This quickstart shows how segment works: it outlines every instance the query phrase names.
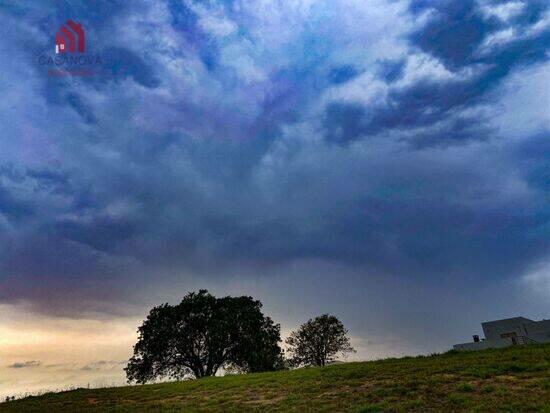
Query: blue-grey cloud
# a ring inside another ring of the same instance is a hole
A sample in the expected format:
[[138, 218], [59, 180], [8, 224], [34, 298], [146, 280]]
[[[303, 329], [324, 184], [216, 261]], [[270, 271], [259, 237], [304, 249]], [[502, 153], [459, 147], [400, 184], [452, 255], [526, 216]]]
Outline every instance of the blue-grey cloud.
[[[431, 10], [432, 14], [427, 23], [410, 36], [411, 44], [438, 59], [452, 71], [470, 67], [475, 73], [468, 76], [460, 76], [443, 81], [429, 77], [407, 86], [390, 89], [386, 103], [374, 108], [358, 104], [336, 103], [329, 105], [326, 110], [326, 138], [330, 141], [349, 142], [393, 128], [423, 127], [435, 123], [448, 116], [452, 111], [482, 103], [487, 93], [494, 88], [515, 68], [546, 60], [550, 32], [546, 30], [512, 39], [506, 44], [479, 55], [479, 49], [488, 36], [502, 29], [502, 25], [484, 17], [476, 1], [449, 1], [442, 2], [411, 2], [411, 9], [415, 12]], [[515, 19], [511, 26], [520, 33], [524, 32], [541, 18], [541, 4], [525, 5], [530, 19]], [[382, 74], [386, 81], [391, 82], [401, 75], [403, 60], [392, 63], [383, 63]], [[469, 139], [487, 137], [482, 129], [479, 133], [468, 134]], [[442, 135], [457, 136], [456, 128], [452, 127]], [[442, 139], [437, 144], [454, 143], [456, 139]], [[476, 125], [475, 120], [471, 119], [471, 124]]]
[[380, 62], [379, 74], [388, 84], [400, 79], [403, 76], [406, 62], [404, 59], [399, 59], [395, 60], [385, 60]]
[[339, 84], [344, 83], [356, 77], [359, 73], [357, 69], [351, 65], [344, 65], [339, 67], [332, 69], [329, 76], [330, 81], [335, 84]]
[[[497, 2], [450, 1], [377, 2], [369, 7], [338, 1], [320, 1], [313, 7], [287, 5], [263, 9], [239, 0], [231, 2], [196, 2], [123, 3], [120, 8], [105, 2], [92, 9], [84, 2], [56, 3], [48, 7], [30, 3], [2, 8], [1, 21], [13, 29], [0, 42], [0, 50], [11, 50], [22, 68], [3, 61], [0, 143], [0, 302], [32, 301], [39, 309], [57, 314], [120, 311], [128, 303], [139, 303], [142, 297], [135, 285], [151, 290], [173, 280], [173, 274], [212, 282], [223, 280], [227, 272], [273, 277], [300, 262], [329, 262], [351, 268], [359, 289], [372, 274], [426, 284], [453, 284], [460, 280], [486, 285], [520, 277], [547, 258], [549, 213], [546, 203], [548, 188], [547, 124], [543, 118], [502, 110], [511, 91], [506, 85], [517, 77], [527, 86], [534, 78], [520, 75], [526, 70], [546, 71], [548, 35], [546, 7], [541, 2], [524, 2], [520, 11], [506, 19], [490, 14]], [[81, 21], [86, 29], [89, 53], [102, 59], [91, 77], [51, 78], [36, 56], [51, 54], [54, 30], [69, 17]], [[505, 129], [511, 120], [519, 125], [513, 133]], [[387, 16], [380, 27], [373, 17]], [[549, 99], [542, 91], [532, 100]], [[357, 15], [373, 21], [359, 24]], [[291, 22], [283, 28], [277, 19]]]
[[411, 8], [416, 12], [426, 8], [432, 8], [435, 15], [425, 26], [412, 36], [413, 43], [425, 51], [441, 59], [445, 64], [455, 68], [468, 64], [469, 60], [476, 49], [491, 31], [495, 30], [497, 26], [492, 20], [486, 21], [481, 14], [476, 1], [472, 0], [457, 1], [453, 0], [447, 0], [438, 2], [412, 1]]

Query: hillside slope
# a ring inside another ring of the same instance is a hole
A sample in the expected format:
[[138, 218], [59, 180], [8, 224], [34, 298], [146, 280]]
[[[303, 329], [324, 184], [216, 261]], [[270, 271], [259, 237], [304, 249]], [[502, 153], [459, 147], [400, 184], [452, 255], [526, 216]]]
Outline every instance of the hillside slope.
[[501, 411], [531, 411], [550, 412], [550, 345], [529, 346], [469, 353], [439, 355], [424, 357], [393, 359], [369, 362], [340, 364], [321, 368], [313, 368], [271, 373], [254, 374], [151, 385], [90, 390], [83, 389], [46, 395], [0, 404], [0, 412], [99, 412], [103, 411], [126, 412], [134, 411], [207, 412], [330, 412], [425, 411], [478, 411], [482, 412]]

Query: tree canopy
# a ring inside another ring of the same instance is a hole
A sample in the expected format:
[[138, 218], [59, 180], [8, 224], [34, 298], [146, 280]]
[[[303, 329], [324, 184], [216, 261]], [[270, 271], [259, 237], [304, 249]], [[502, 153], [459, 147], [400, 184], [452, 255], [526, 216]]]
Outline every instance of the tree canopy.
[[290, 358], [289, 360], [290, 364], [296, 367], [303, 366], [325, 366], [326, 364], [335, 360], [339, 353], [343, 355], [355, 351], [350, 344], [349, 338], [347, 337], [348, 331], [340, 321], [334, 316], [325, 314], [313, 319], [308, 320], [305, 324], [301, 325], [297, 331], [292, 332], [286, 341]]
[[179, 304], [174, 306], [166, 304], [153, 308], [138, 330], [139, 336], [138, 341], [134, 347], [134, 353], [125, 369], [129, 382], [145, 383], [160, 378], [181, 379], [187, 377], [199, 378], [214, 375], [222, 367], [235, 369], [246, 372], [270, 371], [282, 368], [283, 363], [282, 351], [279, 345], [280, 340], [280, 326], [261, 313], [262, 303], [248, 296], [216, 298], [205, 290], [187, 294]]

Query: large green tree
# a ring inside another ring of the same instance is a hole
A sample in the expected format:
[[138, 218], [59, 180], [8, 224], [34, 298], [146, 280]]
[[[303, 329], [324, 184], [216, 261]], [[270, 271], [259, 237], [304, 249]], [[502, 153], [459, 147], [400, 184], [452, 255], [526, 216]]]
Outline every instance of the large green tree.
[[341, 322], [334, 316], [325, 314], [313, 319], [308, 320], [305, 324], [301, 325], [297, 331], [292, 332], [286, 341], [290, 357], [289, 361], [291, 365], [296, 367], [303, 366], [324, 366], [328, 363], [336, 360], [338, 354], [344, 355], [355, 351], [352, 347], [349, 339], [347, 335], [348, 331]]
[[153, 308], [138, 330], [139, 336], [138, 341], [134, 347], [134, 353], [125, 370], [129, 381], [144, 383], [160, 378], [168, 378], [179, 379], [187, 377], [199, 378], [214, 375], [221, 367], [229, 367], [248, 372], [274, 370], [282, 367], [282, 351], [279, 346], [280, 338], [280, 326], [275, 324], [269, 317], [264, 316], [261, 310], [262, 304], [248, 296], [216, 298], [203, 289], [196, 293], [188, 293], [178, 305], [173, 306], [166, 304]]

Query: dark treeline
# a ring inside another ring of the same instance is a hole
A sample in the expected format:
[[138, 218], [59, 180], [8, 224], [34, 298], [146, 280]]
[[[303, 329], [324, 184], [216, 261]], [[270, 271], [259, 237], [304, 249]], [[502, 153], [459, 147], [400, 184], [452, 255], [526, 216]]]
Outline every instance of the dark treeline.
[[309, 320], [290, 335], [286, 341], [287, 355], [281, 347], [280, 325], [273, 322], [271, 318], [262, 314], [262, 303], [248, 296], [216, 298], [205, 290], [186, 295], [178, 305], [166, 304], [153, 308], [138, 330], [139, 338], [134, 347], [134, 353], [125, 369], [129, 382], [145, 383], [160, 378], [180, 379], [213, 376], [221, 369], [242, 373], [269, 371], [305, 366], [323, 366], [335, 360], [338, 354], [353, 352], [345, 327], [336, 317], [326, 314]]

